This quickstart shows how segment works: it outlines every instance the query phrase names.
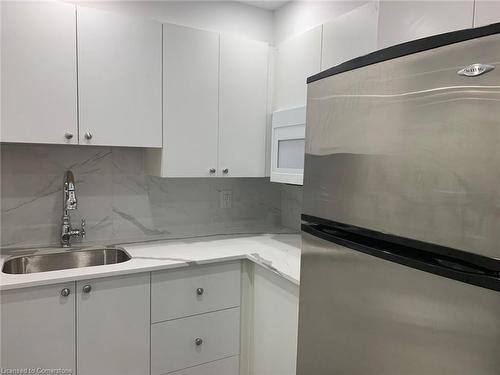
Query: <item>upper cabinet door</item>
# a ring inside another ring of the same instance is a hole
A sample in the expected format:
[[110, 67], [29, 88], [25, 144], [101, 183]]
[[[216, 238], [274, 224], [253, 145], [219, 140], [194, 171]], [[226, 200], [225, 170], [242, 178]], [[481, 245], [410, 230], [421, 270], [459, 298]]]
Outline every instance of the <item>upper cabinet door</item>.
[[321, 68], [324, 70], [356, 57], [364, 55], [377, 50], [378, 9], [378, 2], [372, 2], [353, 10], [323, 25], [322, 58]]
[[275, 67], [274, 110], [279, 110], [303, 106], [306, 105], [306, 97], [307, 87], [306, 83], [307, 77], [320, 72], [322, 27], [320, 26], [278, 44], [276, 51]]
[[500, 22], [500, 1], [484, 0], [475, 0], [474, 4], [475, 8], [474, 17], [474, 27], [484, 26], [490, 24]]
[[78, 81], [79, 103], [79, 124], [80, 144], [120, 146], [155, 147], [162, 147], [162, 25], [154, 21], [120, 15], [83, 7], [77, 8], [78, 35]]
[[380, 0], [379, 8], [378, 49], [405, 42], [433, 35], [462, 29], [471, 28], [473, 23], [474, 0], [452, 1], [404, 1]]
[[265, 43], [221, 34], [220, 41], [219, 132], [219, 175], [233, 177], [264, 177], [266, 170], [266, 143], [269, 46]]
[[1, 3], [1, 117], [0, 142], [62, 143], [78, 143], [77, 130], [77, 95], [75, 6], [63, 2], [7, 1]]
[[218, 91], [219, 55], [219, 34], [170, 24], [165, 24], [164, 29], [164, 102], [165, 113], [163, 136], [164, 140], [162, 176], [167, 177], [202, 177], [215, 176], [217, 167], [218, 117]]

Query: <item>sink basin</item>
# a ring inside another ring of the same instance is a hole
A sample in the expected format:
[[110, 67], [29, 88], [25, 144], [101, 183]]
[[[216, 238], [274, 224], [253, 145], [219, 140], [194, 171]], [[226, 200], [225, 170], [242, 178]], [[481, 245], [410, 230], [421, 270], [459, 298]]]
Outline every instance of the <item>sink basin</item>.
[[7, 260], [4, 264], [2, 272], [9, 274], [25, 274], [58, 270], [86, 267], [121, 263], [132, 259], [124, 249], [116, 247], [104, 247], [102, 248], [70, 249], [61, 251], [61, 249], [40, 251], [35, 254], [16, 257]]

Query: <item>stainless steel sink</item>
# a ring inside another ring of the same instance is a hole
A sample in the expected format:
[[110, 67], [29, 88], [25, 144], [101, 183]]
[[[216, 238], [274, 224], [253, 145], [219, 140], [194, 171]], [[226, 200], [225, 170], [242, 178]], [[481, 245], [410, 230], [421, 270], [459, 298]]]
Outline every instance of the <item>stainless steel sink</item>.
[[100, 248], [70, 249], [61, 251], [61, 249], [53, 250], [40, 250], [33, 254], [20, 256], [9, 259], [4, 263], [2, 272], [9, 274], [25, 274], [75, 268], [114, 264], [125, 262], [131, 259], [129, 255], [124, 249], [117, 247], [104, 247]]

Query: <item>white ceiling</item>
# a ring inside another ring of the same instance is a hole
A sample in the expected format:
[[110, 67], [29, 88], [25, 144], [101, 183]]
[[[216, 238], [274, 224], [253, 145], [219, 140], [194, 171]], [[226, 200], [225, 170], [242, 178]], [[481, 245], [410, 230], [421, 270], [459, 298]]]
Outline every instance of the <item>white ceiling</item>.
[[248, 1], [244, 1], [238, 0], [238, 2], [244, 3], [252, 6], [266, 9], [270, 10], [274, 10], [280, 7], [289, 2], [289, 0], [283, 1], [266, 0]]

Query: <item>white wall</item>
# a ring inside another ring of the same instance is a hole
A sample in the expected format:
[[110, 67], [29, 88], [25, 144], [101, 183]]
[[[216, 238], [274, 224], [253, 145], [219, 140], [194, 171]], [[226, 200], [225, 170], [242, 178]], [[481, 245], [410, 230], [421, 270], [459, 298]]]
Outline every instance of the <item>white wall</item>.
[[276, 45], [289, 38], [320, 25], [348, 12], [353, 9], [362, 5], [368, 2], [367, 0], [337, 1], [316, 1], [292, 1], [274, 11], [274, 40]]
[[218, 32], [232, 33], [252, 39], [272, 43], [273, 37], [273, 11], [250, 6], [233, 1], [112, 1], [99, 1], [67, 0], [71, 2], [83, 6], [124, 13], [136, 16], [141, 16], [166, 23], [171, 23]]

